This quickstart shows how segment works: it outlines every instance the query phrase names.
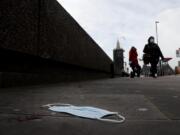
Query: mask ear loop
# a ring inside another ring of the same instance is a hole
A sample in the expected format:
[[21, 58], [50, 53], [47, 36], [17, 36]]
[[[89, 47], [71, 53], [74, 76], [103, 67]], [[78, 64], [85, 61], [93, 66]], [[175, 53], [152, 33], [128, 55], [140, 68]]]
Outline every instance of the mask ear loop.
[[54, 104], [49, 104], [41, 106], [44, 108], [47, 107], [49, 108], [53, 106], [73, 106], [71, 104], [67, 104], [59, 103], [52, 103]]
[[119, 120], [107, 119], [103, 118], [97, 119], [100, 121], [114, 123], [118, 123], [116, 124], [121, 123], [123, 123], [125, 121], [125, 117], [121, 115], [117, 112], [112, 115], [116, 115], [117, 116]]

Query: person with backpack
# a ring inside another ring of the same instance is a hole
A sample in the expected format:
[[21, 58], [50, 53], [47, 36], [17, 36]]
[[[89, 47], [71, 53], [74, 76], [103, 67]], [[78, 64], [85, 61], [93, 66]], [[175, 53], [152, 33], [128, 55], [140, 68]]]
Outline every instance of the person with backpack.
[[144, 50], [143, 49], [144, 54], [143, 59], [145, 65], [149, 64], [150, 62], [151, 66], [150, 71], [152, 73], [149, 75], [153, 77], [156, 78], [157, 70], [157, 66], [161, 57], [162, 60], [164, 60], [164, 57], [162, 53], [160, 48], [159, 48], [158, 44], [155, 43], [155, 39], [152, 35], [148, 40], [148, 44], [146, 44]]
[[131, 69], [132, 67], [131, 78], [134, 78], [137, 74], [137, 77], [140, 77], [141, 69], [141, 67], [138, 62], [138, 56], [137, 49], [134, 47], [132, 47], [129, 53], [129, 62]]

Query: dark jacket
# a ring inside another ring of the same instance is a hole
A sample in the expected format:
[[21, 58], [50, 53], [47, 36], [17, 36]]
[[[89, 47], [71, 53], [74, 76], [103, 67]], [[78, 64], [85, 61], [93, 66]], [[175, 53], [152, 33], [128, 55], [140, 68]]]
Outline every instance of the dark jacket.
[[160, 56], [163, 60], [164, 58], [164, 57], [158, 45], [154, 43], [150, 43], [150, 40], [149, 38], [148, 42], [149, 42], [146, 46], [145, 44], [144, 52], [143, 50], [144, 53], [149, 55], [152, 60], [159, 60]]

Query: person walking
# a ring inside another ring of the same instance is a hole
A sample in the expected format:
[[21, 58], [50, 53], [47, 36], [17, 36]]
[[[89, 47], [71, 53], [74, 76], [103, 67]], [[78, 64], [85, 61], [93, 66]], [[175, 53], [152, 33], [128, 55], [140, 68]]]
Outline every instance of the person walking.
[[137, 74], [137, 77], [140, 77], [141, 69], [141, 67], [138, 62], [138, 56], [137, 49], [134, 47], [133, 46], [130, 50], [129, 55], [129, 62], [131, 69], [132, 67], [131, 78], [134, 78]]
[[158, 44], [155, 43], [155, 39], [152, 35], [148, 40], [148, 44], [146, 44], [144, 50], [143, 49], [144, 54], [143, 59], [145, 65], [149, 64], [150, 62], [151, 66], [150, 71], [152, 73], [149, 75], [153, 77], [156, 78], [157, 70], [157, 66], [161, 57], [162, 60], [164, 60], [164, 57], [162, 53], [160, 48], [159, 48]]

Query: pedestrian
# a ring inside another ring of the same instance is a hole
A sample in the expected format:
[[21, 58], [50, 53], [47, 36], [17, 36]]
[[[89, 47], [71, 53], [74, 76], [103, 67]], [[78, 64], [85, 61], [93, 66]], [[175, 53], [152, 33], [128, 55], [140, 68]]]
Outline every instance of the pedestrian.
[[148, 40], [148, 44], [146, 44], [143, 52], [144, 52], [143, 60], [145, 65], [149, 64], [150, 62], [151, 66], [150, 71], [151, 74], [149, 75], [153, 77], [156, 78], [157, 70], [157, 66], [161, 57], [162, 60], [164, 60], [164, 57], [162, 53], [160, 48], [159, 48], [158, 44], [155, 43], [155, 39], [152, 35]]
[[141, 69], [141, 67], [138, 62], [138, 56], [137, 49], [134, 47], [133, 46], [130, 50], [129, 55], [129, 62], [131, 69], [132, 67], [131, 78], [134, 78], [137, 74], [137, 77], [140, 77]]

